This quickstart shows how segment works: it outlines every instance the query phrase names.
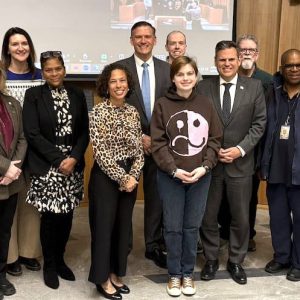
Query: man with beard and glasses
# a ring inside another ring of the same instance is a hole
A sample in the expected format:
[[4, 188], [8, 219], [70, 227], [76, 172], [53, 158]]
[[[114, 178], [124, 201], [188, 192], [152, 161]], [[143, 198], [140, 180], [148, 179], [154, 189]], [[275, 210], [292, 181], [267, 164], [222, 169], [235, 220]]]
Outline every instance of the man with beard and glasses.
[[[238, 50], [241, 63], [238, 71], [239, 75], [245, 76], [260, 80], [262, 83], [265, 95], [269, 85], [273, 81], [273, 76], [257, 67], [257, 61], [259, 57], [259, 53], [258, 44], [257, 38], [253, 35], [248, 34], [244, 34], [238, 38], [237, 43]], [[252, 196], [251, 198], [249, 210], [249, 218], [250, 232], [248, 250], [250, 252], [256, 251], [256, 243], [254, 239], [256, 232], [254, 228], [255, 226], [256, 212], [258, 200], [257, 194], [259, 186], [260, 181], [256, 173], [253, 176]], [[221, 244], [225, 241], [229, 240], [229, 226], [231, 218], [229, 211], [228, 202], [225, 195], [224, 195], [220, 212], [218, 216], [218, 220], [220, 225], [220, 230]], [[255, 159], [257, 156], [257, 148], [255, 154]]]

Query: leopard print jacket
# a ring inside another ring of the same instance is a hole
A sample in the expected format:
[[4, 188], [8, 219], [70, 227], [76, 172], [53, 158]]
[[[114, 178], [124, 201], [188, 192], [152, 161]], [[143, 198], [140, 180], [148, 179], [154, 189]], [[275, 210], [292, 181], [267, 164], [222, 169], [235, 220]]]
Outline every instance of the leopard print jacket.
[[[126, 103], [120, 107], [114, 106], [107, 100], [93, 107], [90, 119], [90, 138], [92, 145], [94, 158], [103, 172], [119, 184], [121, 189], [125, 186], [131, 176], [135, 177], [138, 181], [144, 162], [144, 157], [142, 143], [142, 134], [139, 114], [134, 107]], [[117, 162], [126, 160], [131, 159], [133, 163], [128, 174]]]

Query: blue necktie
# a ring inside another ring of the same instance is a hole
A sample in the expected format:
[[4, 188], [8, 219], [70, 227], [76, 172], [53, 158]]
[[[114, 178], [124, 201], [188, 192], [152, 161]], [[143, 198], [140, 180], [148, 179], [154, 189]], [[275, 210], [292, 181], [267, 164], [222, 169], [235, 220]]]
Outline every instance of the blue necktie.
[[143, 100], [145, 108], [146, 115], [149, 122], [150, 122], [151, 116], [151, 106], [150, 87], [150, 81], [149, 76], [148, 65], [147, 63], [143, 63], [142, 66], [143, 66], [142, 85], [142, 90]]

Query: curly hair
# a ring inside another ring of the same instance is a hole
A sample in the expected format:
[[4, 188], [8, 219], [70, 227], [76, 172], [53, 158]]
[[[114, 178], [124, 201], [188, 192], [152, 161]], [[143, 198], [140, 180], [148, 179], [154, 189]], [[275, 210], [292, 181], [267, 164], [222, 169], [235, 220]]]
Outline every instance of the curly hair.
[[127, 97], [129, 97], [134, 88], [134, 83], [132, 75], [130, 71], [123, 65], [119, 63], [113, 63], [104, 67], [103, 71], [102, 72], [99, 76], [97, 82], [97, 88], [96, 86], [97, 95], [102, 98], [107, 98], [107, 100], [110, 96], [108, 91], [109, 81], [111, 77], [112, 72], [115, 70], [121, 70], [125, 72], [127, 79], [128, 86], [129, 90], [126, 96]]

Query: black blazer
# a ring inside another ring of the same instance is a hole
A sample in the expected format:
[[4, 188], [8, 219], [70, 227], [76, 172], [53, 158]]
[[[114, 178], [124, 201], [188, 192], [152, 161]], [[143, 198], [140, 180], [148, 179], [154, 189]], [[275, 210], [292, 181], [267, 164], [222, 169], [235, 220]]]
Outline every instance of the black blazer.
[[[134, 90], [131, 94], [127, 100], [127, 102], [135, 107], [138, 111], [140, 115], [141, 121], [142, 130], [144, 134], [150, 135], [150, 124], [148, 121], [145, 110], [142, 94], [141, 88], [139, 82], [134, 55], [130, 57], [125, 59], [118, 62], [126, 66], [132, 74], [134, 82]], [[155, 101], [164, 96], [171, 84], [170, 77], [170, 65], [167, 63], [154, 57], [153, 58], [155, 74]]]
[[[23, 123], [24, 131], [28, 144], [28, 151], [27, 164], [29, 169], [29, 173], [35, 175], [45, 175], [49, 170], [51, 166], [58, 167], [62, 160], [66, 158], [64, 154], [55, 146], [56, 142], [55, 132], [56, 122], [56, 115], [50, 90], [47, 84], [31, 88], [26, 91], [23, 108]], [[70, 101], [70, 109], [72, 117], [72, 151], [70, 156], [75, 158], [78, 162], [75, 168], [80, 171], [84, 168], [84, 154], [89, 141], [88, 124], [88, 114], [85, 96], [81, 90], [74, 88], [66, 88]]]

